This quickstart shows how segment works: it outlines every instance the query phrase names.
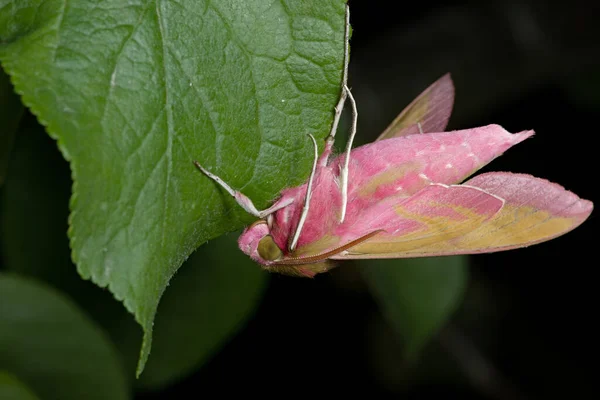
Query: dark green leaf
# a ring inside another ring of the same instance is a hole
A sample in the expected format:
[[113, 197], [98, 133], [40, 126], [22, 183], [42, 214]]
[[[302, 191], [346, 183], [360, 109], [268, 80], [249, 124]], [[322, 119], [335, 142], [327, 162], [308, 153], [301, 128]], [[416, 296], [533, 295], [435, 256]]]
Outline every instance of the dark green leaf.
[[431, 338], [447, 321], [461, 303], [466, 286], [468, 274], [468, 258], [464, 256], [454, 256], [450, 257], [421, 258], [398, 260], [370, 260], [359, 263], [363, 266], [361, 270], [382, 310], [384, 315], [403, 339], [405, 353], [409, 358], [415, 356]]
[[26, 105], [39, 117], [71, 165], [74, 182], [69, 229], [73, 257], [82, 276], [112, 291], [134, 315], [146, 333], [138, 370], [142, 371], [149, 353], [154, 317], [161, 296], [173, 274], [194, 249], [207, 240], [240, 227], [251, 219], [192, 165], [193, 158], [254, 199], [258, 207], [265, 207], [283, 187], [299, 183], [308, 176], [312, 154], [307, 132], [323, 138], [328, 132], [340, 87], [343, 60], [344, 8], [343, 0], [325, 0], [274, 2], [264, 0], [207, 2], [128, 1], [116, 0], [103, 1], [11, 0], [0, 9], [0, 58]]
[[99, 328], [73, 303], [59, 292], [43, 284], [17, 275], [4, 273], [0, 275], [0, 370], [6, 370], [17, 376], [44, 399], [58, 399], [62, 400], [77, 399], [127, 399], [129, 395], [123, 371], [115, 350]]
[[0, 399], [7, 400], [38, 400], [38, 397], [25, 385], [15, 377], [15, 376], [4, 371], [0, 371]]

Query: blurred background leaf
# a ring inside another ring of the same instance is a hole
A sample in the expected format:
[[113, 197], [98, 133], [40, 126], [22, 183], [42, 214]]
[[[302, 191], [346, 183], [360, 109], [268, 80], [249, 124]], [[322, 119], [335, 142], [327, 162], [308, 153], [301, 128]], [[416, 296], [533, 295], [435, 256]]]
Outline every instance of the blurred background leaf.
[[43, 399], [128, 399], [130, 395], [125, 376], [115, 349], [99, 327], [82, 312], [79, 307], [53, 288], [29, 278], [21, 277], [14, 274], [0, 273], [0, 361], [0, 370], [10, 371]]
[[453, 256], [451, 257], [420, 258], [401, 260], [365, 260], [357, 263], [362, 266], [361, 270], [384, 315], [403, 339], [405, 358], [415, 358], [432, 337], [441, 329], [460, 305], [468, 280], [468, 258], [464, 256]]
[[39, 399], [33, 392], [13, 375], [5, 371], [0, 371], [0, 398], [7, 400], [35, 400]]

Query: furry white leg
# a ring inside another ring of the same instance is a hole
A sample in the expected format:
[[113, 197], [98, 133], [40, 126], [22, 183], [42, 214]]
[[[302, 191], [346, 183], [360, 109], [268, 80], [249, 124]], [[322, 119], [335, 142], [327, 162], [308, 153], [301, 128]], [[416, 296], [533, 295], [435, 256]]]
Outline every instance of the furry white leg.
[[294, 235], [291, 242], [289, 247], [290, 251], [294, 250], [296, 246], [308, 213], [310, 205], [310, 201], [312, 196], [312, 188], [315, 172], [316, 172], [318, 156], [318, 147], [315, 139], [310, 133], [309, 136], [313, 142], [314, 148], [314, 158], [313, 167], [308, 181], [304, 204], [303, 210]]
[[353, 141], [356, 133], [358, 113], [355, 100], [349, 89], [346, 86], [346, 91], [352, 107], [352, 114], [353, 116], [350, 136], [348, 140], [345, 152], [345, 161], [343, 166], [340, 171], [340, 180], [342, 199], [340, 218], [340, 223], [344, 222], [347, 206], [347, 194], [348, 184], [349, 164]]

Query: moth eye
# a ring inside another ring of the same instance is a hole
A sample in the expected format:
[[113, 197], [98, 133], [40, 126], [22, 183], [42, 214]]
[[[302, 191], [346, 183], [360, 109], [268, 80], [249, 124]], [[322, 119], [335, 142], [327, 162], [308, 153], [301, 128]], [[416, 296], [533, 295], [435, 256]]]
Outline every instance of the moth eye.
[[279, 259], [283, 254], [281, 250], [274, 241], [271, 235], [267, 235], [260, 239], [257, 250], [261, 258], [268, 261], [275, 261]]

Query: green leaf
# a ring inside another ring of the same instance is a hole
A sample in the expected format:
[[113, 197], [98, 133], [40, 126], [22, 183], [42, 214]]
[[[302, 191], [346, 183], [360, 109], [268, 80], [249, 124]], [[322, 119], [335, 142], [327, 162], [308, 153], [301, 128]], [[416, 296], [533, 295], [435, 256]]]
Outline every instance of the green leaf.
[[14, 139], [20, 119], [23, 114], [24, 108], [18, 97], [14, 92], [8, 76], [0, 69], [0, 187], [4, 183], [6, 176], [9, 159], [13, 145]]
[[195, 159], [252, 198], [258, 207], [265, 207], [282, 188], [302, 182], [308, 176], [312, 154], [307, 132], [321, 138], [327, 135], [340, 89], [343, 62], [344, 0], [327, 0], [273, 2], [264, 0], [207, 2], [128, 1], [112, 0], [101, 2], [48, 0], [11, 0], [0, 9], [0, 59], [24, 101], [57, 141], [64, 157], [70, 161], [74, 181], [69, 230], [73, 257], [83, 277], [111, 290], [133, 314], [145, 331], [138, 372], [142, 371], [150, 350], [153, 321], [160, 297], [180, 264], [201, 244], [252, 220], [224, 192], [192, 166]]
[[174, 278], [158, 309], [155, 327], [153, 350], [145, 371], [140, 378], [140, 385], [146, 389], [158, 389], [186, 375], [208, 360], [241, 328], [253, 313], [261, 299], [269, 275], [256, 266], [254, 262], [240, 251], [232, 251], [236, 244], [237, 235], [229, 233], [199, 248], [182, 267]]
[[5, 371], [0, 371], [0, 399], [9, 400], [38, 400], [39, 398], [24, 384], [20, 381], [13, 375]]
[[[2, 194], [1, 209], [2, 252], [7, 270], [43, 279], [71, 297], [108, 332], [123, 358], [128, 376], [135, 370], [140, 342], [139, 329], [131, 317], [109, 293], [80, 278], [69, 258], [69, 250], [66, 232], [70, 179], [68, 165], [54, 149], [54, 143], [29, 115], [22, 123], [11, 164], [11, 171]], [[199, 249], [187, 260], [171, 282], [160, 305], [155, 325], [155, 336], [152, 357], [140, 383], [145, 388], [155, 389], [183, 376], [209, 359], [242, 325], [253, 312], [261, 297], [267, 275], [240, 251], [233, 251], [237, 235], [224, 235]]]
[[468, 258], [464, 256], [454, 256], [450, 257], [422, 258], [396, 260], [375, 260], [361, 261], [361, 271], [384, 315], [402, 338], [407, 359], [414, 357], [449, 319], [456, 310], [462, 301], [468, 277]]
[[0, 274], [0, 370], [9, 371], [18, 377], [44, 399], [58, 399], [62, 400], [77, 399], [128, 399], [129, 395], [124, 375], [115, 350], [99, 328], [80, 311], [78, 307], [60, 293], [38, 282], [11, 274]]

